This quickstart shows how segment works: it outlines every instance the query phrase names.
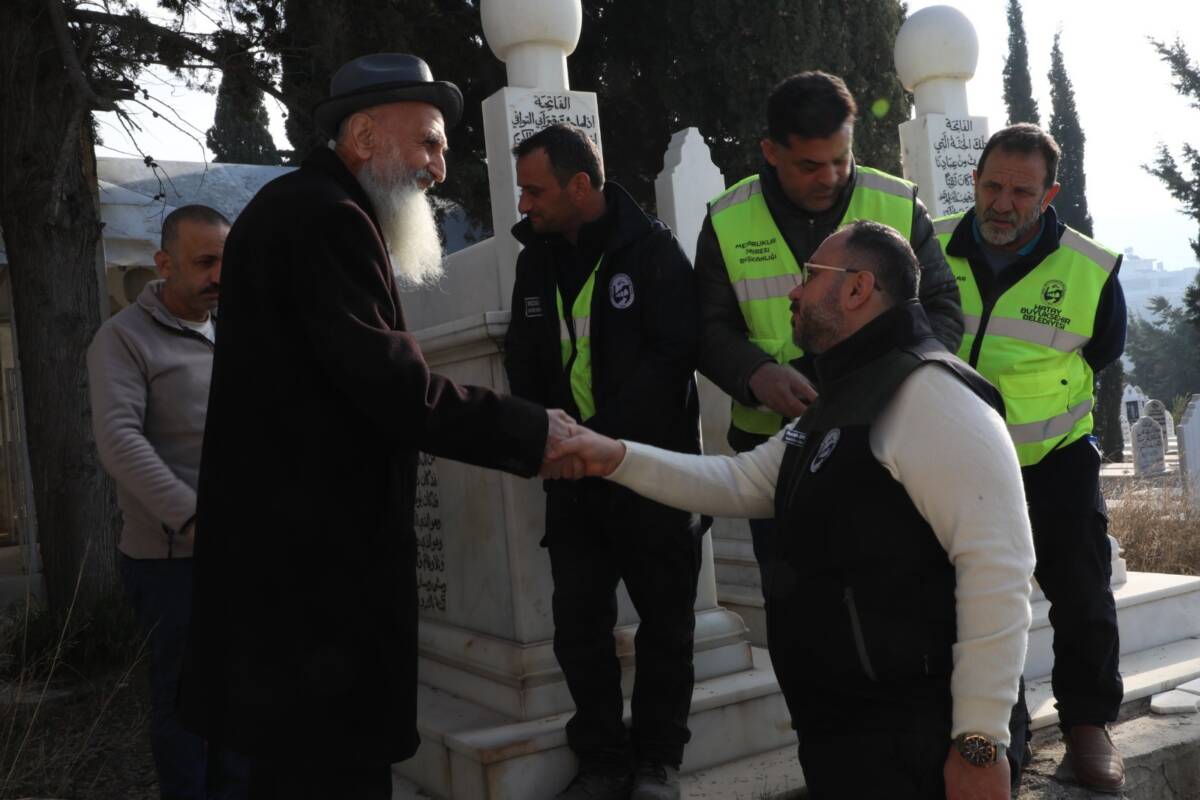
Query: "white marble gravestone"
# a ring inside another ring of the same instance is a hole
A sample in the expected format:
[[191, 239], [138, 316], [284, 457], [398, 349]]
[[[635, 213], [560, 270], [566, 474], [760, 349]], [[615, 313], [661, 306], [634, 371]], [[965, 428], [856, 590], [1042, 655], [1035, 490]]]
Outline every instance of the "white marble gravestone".
[[1176, 431], [1177, 446], [1179, 453], [1181, 480], [1185, 500], [1194, 508], [1200, 509], [1200, 394], [1193, 394], [1186, 407]]
[[1169, 415], [1164, 405], [1160, 400], [1152, 399], [1145, 403], [1144, 410], [1144, 415], [1152, 419], [1156, 422], [1163, 437], [1164, 453], [1167, 447], [1167, 418]]
[[1147, 416], [1137, 421], [1132, 427], [1134, 455], [1134, 475], [1138, 477], [1147, 477], [1162, 474], [1165, 470], [1165, 446], [1161, 427], [1151, 418]]
[[968, 114], [966, 82], [973, 77], [978, 60], [978, 40], [972, 23], [958, 10], [949, 6], [930, 6], [913, 13], [902, 26], [898, 34], [894, 51], [896, 69], [904, 87], [915, 94], [915, 118], [899, 126], [904, 177], [917, 184], [919, 195], [933, 218], [969, 210], [974, 204], [973, 174], [988, 138], [988, 118]]
[[1144, 408], [1148, 399], [1143, 391], [1137, 385], [1126, 385], [1123, 390], [1122, 401], [1125, 420], [1131, 425], [1144, 415]]

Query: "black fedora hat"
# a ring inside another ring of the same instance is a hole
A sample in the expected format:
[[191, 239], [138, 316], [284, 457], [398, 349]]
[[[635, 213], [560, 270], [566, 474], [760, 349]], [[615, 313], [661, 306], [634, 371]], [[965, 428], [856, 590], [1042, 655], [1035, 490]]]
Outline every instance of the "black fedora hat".
[[315, 120], [322, 130], [331, 136], [335, 135], [342, 120], [347, 116], [362, 109], [387, 103], [406, 101], [417, 101], [429, 103], [441, 110], [447, 129], [456, 124], [461, 115], [463, 102], [461, 92], [455, 84], [445, 81], [434, 81], [430, 68], [422, 59], [409, 54], [379, 53], [359, 57], [340, 67], [331, 80], [329, 97], [316, 105], [313, 112]]

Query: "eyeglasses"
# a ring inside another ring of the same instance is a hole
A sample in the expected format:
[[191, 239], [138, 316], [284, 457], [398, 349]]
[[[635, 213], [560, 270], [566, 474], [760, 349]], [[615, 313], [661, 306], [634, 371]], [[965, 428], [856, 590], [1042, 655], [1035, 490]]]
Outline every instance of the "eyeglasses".
[[805, 285], [812, 277], [811, 270], [825, 270], [846, 273], [852, 273], [867, 272], [868, 270], [848, 268], [818, 264], [810, 262], [806, 262], [801, 265], [799, 282], [801, 286]]

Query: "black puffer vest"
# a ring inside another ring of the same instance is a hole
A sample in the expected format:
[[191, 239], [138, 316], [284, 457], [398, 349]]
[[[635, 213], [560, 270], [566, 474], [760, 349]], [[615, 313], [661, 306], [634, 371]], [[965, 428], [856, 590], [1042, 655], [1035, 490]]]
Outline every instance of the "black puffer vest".
[[949, 732], [952, 647], [956, 639], [955, 571], [944, 549], [899, 482], [877, 461], [870, 448], [871, 427], [912, 372], [927, 365], [950, 370], [984, 400], [997, 407], [1000, 397], [985, 380], [939, 345], [916, 301], [890, 310], [816, 360], [819, 400], [785, 434], [786, 449], [776, 487], [777, 534], [768, 586], [768, 640], [773, 662], [796, 727], [802, 731], [945, 728]]

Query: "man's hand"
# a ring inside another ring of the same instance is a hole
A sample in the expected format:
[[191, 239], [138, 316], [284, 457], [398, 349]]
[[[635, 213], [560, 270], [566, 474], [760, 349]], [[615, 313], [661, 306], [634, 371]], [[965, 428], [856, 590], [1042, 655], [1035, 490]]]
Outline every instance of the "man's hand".
[[625, 455], [626, 449], [623, 443], [579, 426], [574, 436], [556, 445], [549, 450], [541, 472], [542, 477], [576, 479], [582, 477], [604, 477], [609, 475], [619, 466]]
[[544, 460], [549, 459], [551, 449], [556, 445], [572, 436], [576, 431], [578, 427], [572, 417], [566, 412], [560, 409], [548, 409], [546, 413], [548, 418], [548, 430], [545, 445]]
[[977, 767], [967, 762], [958, 751], [952, 743], [944, 768], [944, 774], [947, 800], [1010, 800], [1010, 770], [1007, 758], [1002, 758], [996, 763], [986, 767]]
[[814, 387], [801, 373], [789, 366], [768, 362], [756, 369], [751, 375], [749, 381], [750, 389], [759, 402], [787, 419], [796, 418], [802, 416], [812, 401], [816, 399], [817, 394]]

